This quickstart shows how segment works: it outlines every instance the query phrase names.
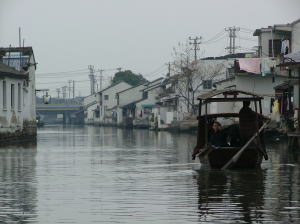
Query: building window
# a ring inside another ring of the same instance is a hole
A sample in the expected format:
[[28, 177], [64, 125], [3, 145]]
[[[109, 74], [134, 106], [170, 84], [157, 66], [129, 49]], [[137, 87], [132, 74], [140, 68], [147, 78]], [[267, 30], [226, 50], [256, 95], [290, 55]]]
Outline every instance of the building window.
[[109, 100], [109, 95], [104, 95], [104, 100]]
[[281, 51], [281, 40], [279, 39], [275, 39], [274, 38], [273, 43], [272, 45], [272, 40], [269, 40], [269, 57], [273, 57], [273, 52], [272, 47], [273, 45], [274, 53], [274, 57], [278, 57], [276, 56], [280, 55]]
[[18, 83], [18, 111], [21, 111], [21, 85], [22, 84]]
[[15, 85], [13, 84], [11, 84], [11, 109], [14, 109], [15, 107]]
[[95, 112], [95, 117], [98, 118], [100, 117], [100, 112], [101, 111], [97, 110]]
[[203, 80], [203, 89], [212, 89], [212, 80]]
[[6, 81], [3, 81], [3, 110], [6, 110], [7, 108], [7, 96], [6, 85]]
[[143, 92], [143, 99], [147, 99], [148, 97], [148, 92]]

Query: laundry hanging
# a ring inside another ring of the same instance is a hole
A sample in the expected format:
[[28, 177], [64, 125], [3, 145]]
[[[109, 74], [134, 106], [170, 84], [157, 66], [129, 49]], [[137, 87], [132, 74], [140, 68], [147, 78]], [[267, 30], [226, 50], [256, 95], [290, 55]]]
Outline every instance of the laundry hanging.
[[238, 59], [239, 63], [240, 70], [241, 70], [252, 73], [259, 74], [260, 74], [260, 58], [240, 58]]
[[281, 54], [285, 55], [289, 53], [290, 45], [290, 44], [289, 40], [284, 39], [283, 41], [282, 39], [281, 46]]

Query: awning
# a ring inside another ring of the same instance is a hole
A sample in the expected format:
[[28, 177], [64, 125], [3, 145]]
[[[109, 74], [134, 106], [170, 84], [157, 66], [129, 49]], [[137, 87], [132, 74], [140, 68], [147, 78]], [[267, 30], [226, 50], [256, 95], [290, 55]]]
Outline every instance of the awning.
[[154, 104], [144, 104], [142, 105], [141, 105], [143, 109], [146, 108], [152, 108], [158, 106]]
[[169, 97], [164, 97], [160, 99], [160, 102], [166, 102], [175, 100], [179, 97], [177, 96], [167, 96]]
[[297, 52], [284, 55], [284, 61], [287, 62], [300, 62], [300, 51]]
[[300, 51], [297, 52], [284, 55], [284, 57], [282, 61], [278, 66], [280, 67], [285, 66], [297, 66], [297, 68], [300, 64]]

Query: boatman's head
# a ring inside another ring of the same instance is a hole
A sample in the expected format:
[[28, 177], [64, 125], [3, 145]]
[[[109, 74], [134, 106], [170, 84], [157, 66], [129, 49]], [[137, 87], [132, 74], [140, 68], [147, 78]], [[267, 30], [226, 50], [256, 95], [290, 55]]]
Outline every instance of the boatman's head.
[[212, 127], [215, 132], [221, 130], [221, 124], [219, 122], [215, 121], [215, 123], [214, 121]]
[[243, 107], [249, 107], [250, 105], [250, 101], [246, 100], [247, 101], [243, 101]]

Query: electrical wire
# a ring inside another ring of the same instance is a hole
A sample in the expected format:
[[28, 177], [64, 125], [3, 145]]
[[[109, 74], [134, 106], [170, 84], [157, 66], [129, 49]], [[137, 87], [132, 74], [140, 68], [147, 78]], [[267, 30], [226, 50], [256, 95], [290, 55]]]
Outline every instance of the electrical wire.
[[56, 72], [42, 73], [38, 73], [35, 75], [49, 75], [47, 74], [51, 75], [49, 74], [55, 74], [70, 73], [75, 73], [73, 72], [77, 73], [76, 72], [88, 71], [88, 69], [79, 69], [75, 70], [67, 71]]
[[55, 78], [55, 79], [59, 78], [72, 77], [76, 76], [78, 77], [82, 75], [87, 75], [90, 73], [85, 73], [79, 72], [81, 73], [75, 73], [63, 75], [58, 74], [56, 75], [52, 74], [54, 75], [41, 76], [37, 76], [37, 78], [42, 78], [40, 79], [47, 78]]
[[219, 38], [224, 35], [224, 33], [227, 31], [223, 30], [221, 31], [211, 38], [206, 41], [204, 41], [200, 44], [206, 44], [211, 42]]

